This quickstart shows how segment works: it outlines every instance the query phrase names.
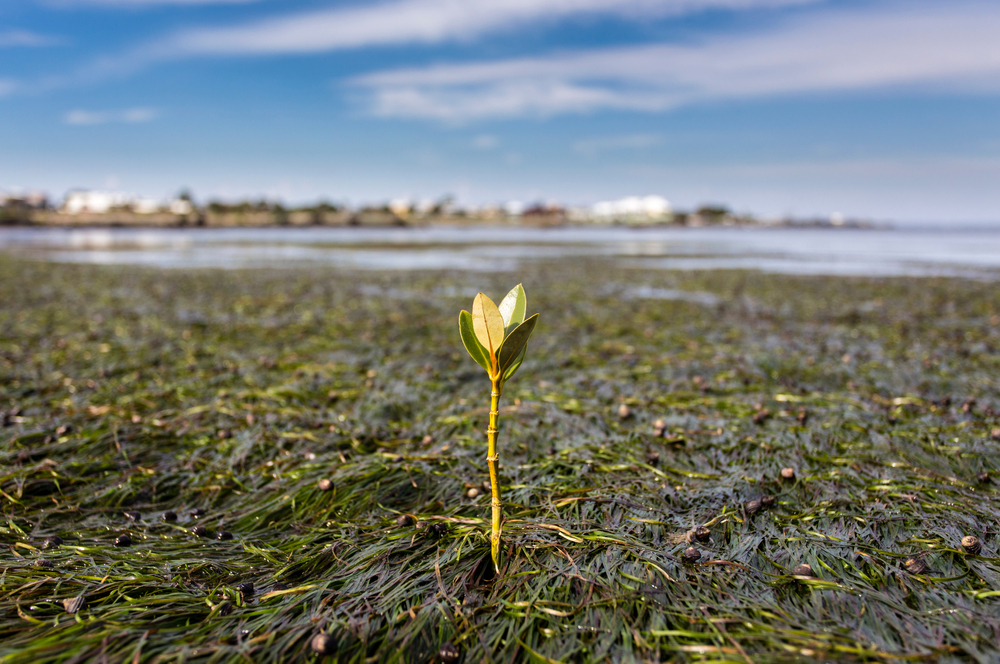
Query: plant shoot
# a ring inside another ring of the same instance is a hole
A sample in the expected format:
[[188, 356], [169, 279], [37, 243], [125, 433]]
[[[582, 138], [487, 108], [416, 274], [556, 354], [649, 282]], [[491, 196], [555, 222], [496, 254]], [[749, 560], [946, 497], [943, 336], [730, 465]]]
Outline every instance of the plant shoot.
[[502, 504], [498, 479], [498, 456], [497, 445], [499, 401], [505, 383], [517, 371], [524, 359], [528, 340], [535, 326], [538, 314], [525, 319], [526, 297], [522, 284], [518, 284], [504, 298], [498, 307], [487, 295], [479, 293], [474, 300], [471, 313], [462, 310], [459, 317], [459, 327], [463, 343], [471, 356], [487, 373], [491, 383], [491, 402], [487, 432], [488, 444], [488, 463], [492, 493], [491, 554], [496, 574], [500, 572], [500, 549], [502, 533]]

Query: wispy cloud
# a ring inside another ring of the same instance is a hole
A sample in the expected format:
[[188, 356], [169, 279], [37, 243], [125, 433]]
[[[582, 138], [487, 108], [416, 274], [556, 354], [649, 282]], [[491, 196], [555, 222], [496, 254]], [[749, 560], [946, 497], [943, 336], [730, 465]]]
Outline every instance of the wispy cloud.
[[61, 43], [60, 39], [55, 37], [43, 35], [34, 32], [23, 30], [8, 30], [6, 31], [0, 31], [0, 47], [37, 47], [55, 45]]
[[573, 149], [577, 152], [589, 156], [595, 156], [603, 152], [634, 149], [643, 149], [662, 144], [662, 136], [658, 134], [630, 134], [632, 135], [609, 136], [578, 140], [573, 145]]
[[158, 115], [156, 109], [137, 107], [128, 109], [115, 111], [90, 111], [77, 109], [68, 112], [64, 117], [64, 123], [70, 125], [88, 126], [115, 123], [137, 124], [154, 120]]
[[17, 82], [11, 79], [0, 78], [0, 97], [3, 97], [14, 92], [18, 86]]
[[925, 87], [997, 91], [1000, 87], [1000, 50], [996, 46], [996, 35], [1000, 33], [1000, 5], [977, 3], [951, 3], [939, 6], [923, 4], [844, 12], [825, 11], [782, 23], [777, 27], [750, 35], [714, 37], [695, 44], [646, 46], [583, 51], [546, 56], [383, 71], [354, 78], [348, 83], [368, 93], [371, 113], [382, 116], [415, 117], [459, 122], [480, 118], [588, 112], [605, 109], [656, 111], [698, 101], [806, 93], [899, 87]]
[[[585, 17], [610, 16], [633, 21], [714, 11], [752, 11], [820, 4], [828, 0], [384, 0], [374, 3], [286, 13], [258, 20], [225, 26], [186, 28], [118, 55], [106, 55], [86, 63], [70, 73], [49, 76], [34, 84], [18, 86], [18, 91], [43, 91], [87, 85], [108, 79], [129, 76], [160, 62], [183, 60], [194, 57], [306, 54], [387, 46], [431, 45], [473, 41], [489, 34], [508, 33], [527, 26], [549, 25]], [[262, 0], [38, 0], [47, 4], [62, 6], [152, 7], [157, 5], [244, 4]]]
[[373, 46], [422, 43], [433, 44], [454, 41], [465, 41], [490, 33], [500, 33], [522, 26], [588, 15], [612, 15], [633, 19], [654, 15], [659, 16], [680, 15], [711, 10], [743, 10], [812, 4], [822, 0], [436, 0], [397, 0], [303, 12], [270, 18], [235, 26], [187, 30], [174, 35], [155, 48], [164, 55], [301, 53], [320, 52]]

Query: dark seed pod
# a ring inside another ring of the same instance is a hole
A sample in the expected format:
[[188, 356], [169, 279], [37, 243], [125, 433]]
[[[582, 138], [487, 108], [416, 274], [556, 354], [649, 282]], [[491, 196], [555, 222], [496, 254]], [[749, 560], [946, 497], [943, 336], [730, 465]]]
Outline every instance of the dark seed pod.
[[127, 534], [122, 534], [115, 538], [114, 542], [114, 546], [119, 547], [126, 547], [131, 546], [132, 542], [131, 537]]
[[396, 525], [402, 527], [406, 527], [413, 526], [416, 522], [413, 516], [406, 514], [404, 514], [399, 516], [396, 520]]
[[189, 513], [192, 518], [198, 518], [205, 515], [205, 510], [201, 508], [194, 508]]
[[911, 574], [917, 575], [926, 573], [929, 569], [929, 567], [925, 561], [921, 558], [915, 558], [917, 557], [907, 559], [904, 564], [906, 571]]
[[765, 495], [760, 499], [761, 505], [763, 508], [767, 509], [771, 508], [775, 504], [776, 500], [774, 496], [770, 495]]
[[655, 452], [649, 452], [646, 456], [646, 460], [647, 464], [656, 467], [659, 463], [660, 457], [659, 453]]
[[124, 516], [131, 521], [141, 521], [141, 513], [134, 510], [124, 511]]
[[277, 592], [287, 590], [288, 586], [286, 584], [279, 582], [275, 582], [271, 587], [270, 592]]
[[804, 425], [808, 422], [809, 415], [808, 411], [804, 408], [800, 408], [797, 413], [796, 418], [800, 425]]
[[459, 659], [460, 654], [456, 646], [449, 642], [443, 644], [439, 651], [438, 657], [443, 664], [455, 664]]
[[682, 557], [683, 562], [688, 564], [692, 564], [698, 561], [701, 557], [701, 553], [697, 549], [693, 547], [689, 547], [683, 552]]
[[62, 603], [65, 611], [70, 614], [75, 614], [82, 610], [86, 605], [86, 601], [84, 597], [79, 597], [64, 599]]
[[795, 478], [796, 474], [794, 469], [790, 467], [786, 467], [780, 471], [780, 475], [783, 480], [792, 480]]
[[791, 574], [797, 576], [802, 576], [813, 577], [813, 571], [810, 565], [806, 564], [800, 564], [791, 569]]
[[227, 601], [221, 604], [219, 608], [218, 614], [221, 616], [226, 616], [230, 615], [233, 609], [233, 605]]
[[63, 544], [63, 540], [58, 536], [49, 536], [43, 541], [42, 546], [43, 549], [53, 549], [58, 547]]
[[988, 483], [990, 478], [988, 472], [983, 471], [977, 474], [976, 478], [979, 483]]
[[747, 514], [752, 516], [761, 510], [762, 504], [761, 500], [753, 499], [745, 503], [745, 509]]
[[706, 526], [699, 526], [688, 533], [688, 541], [708, 542], [711, 537], [711, 532]]
[[178, 518], [177, 514], [172, 511], [165, 511], [161, 516], [161, 520], [168, 522], [176, 522]]
[[439, 522], [431, 525], [428, 530], [431, 537], [435, 539], [440, 539], [446, 535], [448, 531], [448, 525], [444, 523]]
[[33, 564], [35, 567], [49, 569], [55, 567], [51, 561], [44, 559], [37, 559]]
[[332, 635], [326, 634], [316, 634], [311, 641], [311, 648], [315, 653], [323, 655], [330, 655], [336, 653], [336, 641]]
[[254, 597], [255, 591], [254, 584], [251, 582], [245, 582], [238, 585], [236, 589], [240, 592], [244, 599], [248, 599]]
[[324, 478], [319, 480], [317, 486], [320, 491], [331, 491], [334, 487], [334, 483], [328, 479]]
[[208, 531], [206, 527], [202, 525], [197, 525], [190, 530], [192, 534], [198, 537], [208, 537]]
[[216, 535], [217, 540], [233, 540], [233, 535], [230, 531], [220, 530]]
[[961, 545], [966, 552], [973, 555], [978, 555], [982, 548], [981, 542], [976, 536], [969, 535], [962, 538]]
[[761, 424], [770, 418], [770, 414], [769, 410], [765, 408], [761, 408], [761, 409], [755, 412], [752, 419], [755, 424]]

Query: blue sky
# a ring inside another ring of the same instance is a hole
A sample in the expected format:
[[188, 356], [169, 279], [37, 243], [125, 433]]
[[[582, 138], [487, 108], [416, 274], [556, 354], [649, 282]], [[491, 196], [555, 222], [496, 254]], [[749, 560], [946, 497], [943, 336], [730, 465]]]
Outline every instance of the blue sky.
[[200, 200], [266, 196], [296, 203], [325, 199], [355, 204], [399, 198], [426, 199], [452, 193], [463, 203], [551, 200], [580, 205], [630, 195], [662, 194], [682, 209], [713, 202], [760, 215], [831, 215], [905, 221], [1000, 222], [1000, 3], [974, 0], [396, 0], [371, 2], [316, 0], [1, 0], [0, 5], [0, 190], [44, 188], [57, 200], [70, 188], [112, 188], [160, 198], [188, 186]]

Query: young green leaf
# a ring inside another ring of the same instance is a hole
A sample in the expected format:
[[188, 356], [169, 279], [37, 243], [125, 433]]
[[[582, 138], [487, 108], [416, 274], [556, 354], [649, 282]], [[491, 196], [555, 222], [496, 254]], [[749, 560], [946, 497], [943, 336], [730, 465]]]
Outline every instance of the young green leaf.
[[475, 335], [481, 344], [486, 349], [492, 365], [496, 366], [495, 361], [500, 346], [504, 338], [504, 327], [503, 320], [497, 307], [493, 301], [482, 293], [479, 293], [474, 300], [472, 313], [473, 327]]
[[526, 309], [526, 296], [522, 285], [518, 283], [504, 298], [499, 305], [499, 309], [504, 323], [505, 331], [505, 335], [524, 321]]
[[459, 323], [461, 337], [466, 349], [474, 360], [489, 373], [490, 371], [490, 361], [488, 352], [479, 341], [475, 335], [472, 316], [468, 311], [463, 310], [460, 314]]
[[497, 355], [497, 366], [502, 377], [511, 366], [512, 366], [526, 346], [527, 341], [531, 334], [537, 321], [538, 314], [534, 314], [510, 332], [501, 346]]
[[505, 371], [502, 377], [503, 382], [505, 382], [514, 375], [522, 363], [526, 354], [527, 344], [525, 344], [522, 348], [520, 353], [517, 358]]

